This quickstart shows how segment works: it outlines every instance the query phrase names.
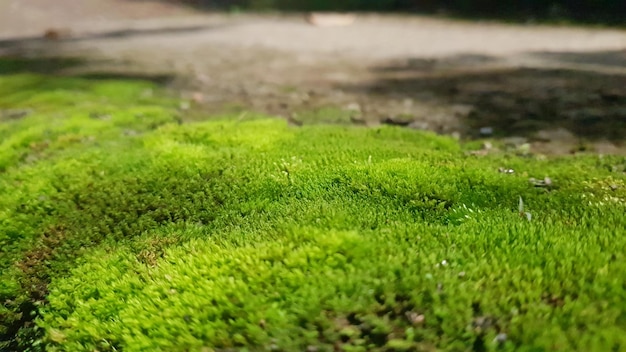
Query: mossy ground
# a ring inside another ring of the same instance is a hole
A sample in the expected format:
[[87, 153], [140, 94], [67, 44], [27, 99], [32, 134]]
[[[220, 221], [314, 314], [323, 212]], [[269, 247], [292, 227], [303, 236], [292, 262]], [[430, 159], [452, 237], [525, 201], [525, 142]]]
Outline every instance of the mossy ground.
[[[477, 156], [467, 155], [459, 143], [450, 138], [393, 127], [370, 128], [318, 125], [291, 128], [281, 120], [255, 115], [217, 117], [182, 125], [178, 102], [161, 95], [158, 88], [147, 82], [54, 77], [21, 74], [0, 76], [0, 256], [1, 349], [68, 351], [197, 351], [226, 350], [319, 351], [550, 350], [617, 351], [626, 349], [626, 159], [618, 157], [583, 156], [556, 158], [521, 157], [505, 153]], [[527, 179], [551, 177], [550, 187], [534, 187]], [[531, 219], [519, 213], [520, 196]], [[500, 167], [516, 170], [513, 174], [497, 171]]]

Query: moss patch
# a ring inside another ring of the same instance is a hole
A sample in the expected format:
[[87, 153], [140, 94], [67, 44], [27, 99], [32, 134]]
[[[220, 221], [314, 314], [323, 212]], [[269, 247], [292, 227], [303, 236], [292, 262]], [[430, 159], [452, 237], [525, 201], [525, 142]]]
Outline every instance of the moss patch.
[[[50, 350], [275, 350], [415, 351], [430, 350], [618, 350], [626, 346], [626, 299], [623, 279], [626, 275], [626, 196], [624, 158], [589, 156], [544, 159], [503, 154], [468, 156], [454, 139], [389, 126], [374, 129], [321, 125], [290, 129], [284, 121], [258, 116], [246, 119], [226, 118], [181, 125], [175, 102], [154, 93], [159, 90], [147, 82], [15, 75], [0, 77], [0, 110], [29, 110], [28, 114], [0, 122], [0, 232], [2, 280], [0, 286], [2, 338], [5, 348], [46, 348]], [[550, 184], [539, 187], [528, 180], [549, 176]], [[519, 197], [532, 218], [520, 214]]]

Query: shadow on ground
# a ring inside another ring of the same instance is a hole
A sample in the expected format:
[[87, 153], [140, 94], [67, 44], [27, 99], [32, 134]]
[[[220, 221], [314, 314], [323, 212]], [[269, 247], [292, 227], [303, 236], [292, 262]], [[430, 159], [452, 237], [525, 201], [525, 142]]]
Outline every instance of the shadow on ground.
[[54, 45], [61, 43], [71, 42], [132, 37], [140, 37], [164, 35], [186, 34], [192, 32], [204, 31], [212, 29], [223, 28], [227, 24], [218, 25], [212, 24], [210, 25], [207, 24], [203, 25], [194, 25], [179, 27], [149, 28], [139, 29], [134, 29], [114, 30], [90, 34], [89, 33], [76, 35], [72, 33], [65, 33], [64, 30], [52, 30], [39, 36], [16, 38], [0, 39], [0, 53], [4, 52], [19, 52], [20, 49], [26, 50], [34, 48], [47, 49]]
[[10, 56], [4, 57], [0, 56], [0, 75], [24, 73], [49, 74], [56, 74], [65, 70], [83, 65], [84, 64], [84, 60], [76, 58], [24, 58], [16, 56]]
[[[0, 76], [4, 75], [19, 74], [31, 74], [52, 75], [85, 79], [90, 80], [110, 80], [114, 79], [131, 80], [139, 80], [146, 81], [165, 86], [173, 81], [174, 77], [170, 75], [163, 75], [145, 74], [122, 71], [100, 71], [92, 69], [93, 62], [80, 58], [68, 57], [56, 57], [28, 58], [16, 56], [0, 56]], [[46, 87], [54, 88], [54, 80], [46, 80], [43, 86]]]
[[532, 53], [532, 55], [539, 58], [553, 60], [566, 63], [590, 65], [596, 65], [609, 68], [622, 68], [626, 70], [626, 49], [624, 50], [603, 51], [595, 52], [540, 52]]
[[[551, 132], [558, 131], [559, 137], [578, 138], [585, 140], [607, 140], [619, 144], [626, 140], [626, 58], [623, 52], [599, 52], [595, 53], [534, 53], [534, 55], [552, 60], [548, 68], [516, 68], [497, 65], [498, 60], [487, 56], [473, 55], [464, 55], [438, 60], [410, 59], [390, 65], [373, 68], [376, 80], [363, 84], [343, 85], [342, 89], [359, 94], [369, 94], [378, 98], [415, 101], [418, 107], [421, 103], [434, 103], [441, 105], [462, 105], [470, 107], [460, 121], [464, 135], [468, 137], [481, 137], [481, 133], [501, 137], [523, 137], [532, 140], [551, 139], [555, 137]], [[591, 64], [603, 67], [624, 68], [622, 73], [607, 74], [589, 70], [568, 68], [569, 63]]]

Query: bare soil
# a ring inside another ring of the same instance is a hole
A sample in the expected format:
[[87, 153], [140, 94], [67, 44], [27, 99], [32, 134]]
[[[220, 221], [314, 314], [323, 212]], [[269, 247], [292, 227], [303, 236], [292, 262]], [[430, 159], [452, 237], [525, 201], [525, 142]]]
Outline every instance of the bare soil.
[[[386, 123], [456, 135], [462, 138], [498, 138], [515, 147], [529, 142], [535, 151], [551, 154], [565, 154], [580, 151], [626, 154], [626, 34], [625, 30], [468, 22], [412, 16], [359, 15], [353, 25], [327, 28], [312, 26], [299, 15], [218, 14], [190, 9], [171, 1], [97, 0], [71, 1], [12, 0], [0, 3], [0, 55], [38, 58], [81, 57], [80, 64], [59, 67], [56, 73], [164, 78], [168, 85], [190, 103], [191, 111], [216, 112], [251, 109], [287, 118], [294, 123], [356, 123], [370, 126]], [[55, 38], [44, 39], [44, 33], [52, 29]], [[199, 115], [189, 112], [189, 120]]]

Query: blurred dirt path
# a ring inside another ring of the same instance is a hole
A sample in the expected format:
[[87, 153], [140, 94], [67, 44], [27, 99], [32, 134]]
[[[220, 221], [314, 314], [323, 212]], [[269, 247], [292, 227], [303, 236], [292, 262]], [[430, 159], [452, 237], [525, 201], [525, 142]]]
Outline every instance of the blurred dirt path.
[[[0, 3], [0, 55], [55, 56], [78, 56], [90, 58], [91, 64], [79, 69], [122, 74], [169, 74], [177, 76], [174, 85], [184, 96], [207, 111], [219, 111], [227, 107], [259, 110], [305, 122], [361, 123], [370, 125], [389, 123], [459, 135], [467, 138], [499, 136], [515, 147], [529, 141], [538, 151], [560, 153], [584, 149], [610, 153], [623, 151], [626, 132], [626, 30], [462, 22], [413, 16], [360, 15], [352, 26], [321, 28], [306, 23], [301, 15], [233, 15], [194, 11], [170, 1], [108, 0], [6, 0]], [[44, 31], [53, 28], [61, 34], [58, 40], [43, 40]]]

